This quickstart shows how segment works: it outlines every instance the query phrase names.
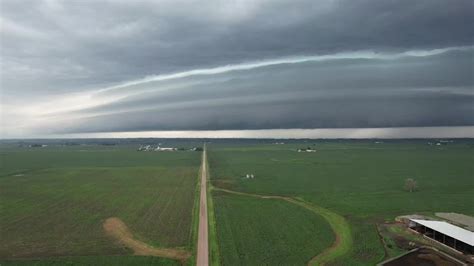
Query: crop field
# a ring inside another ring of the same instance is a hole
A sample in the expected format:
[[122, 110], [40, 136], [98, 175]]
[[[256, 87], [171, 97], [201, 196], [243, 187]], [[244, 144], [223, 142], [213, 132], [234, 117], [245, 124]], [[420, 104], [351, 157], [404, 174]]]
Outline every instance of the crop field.
[[[153, 247], [166, 248], [176, 248], [191, 251], [194, 245], [192, 238], [193, 210], [201, 152], [136, 152], [136, 147], [112, 146], [84, 146], [64, 147], [60, 146], [40, 148], [4, 147], [1, 152], [0, 187], [1, 187], [0, 256], [1, 260], [46, 258], [46, 261], [36, 261], [37, 265], [65, 263], [63, 259], [53, 259], [60, 256], [80, 256], [131, 255], [133, 251], [121, 244], [104, 229], [104, 222], [112, 217], [124, 224], [126, 230], [130, 231], [134, 238]], [[126, 264], [149, 264], [158, 262], [172, 265], [175, 261], [160, 258], [124, 256], [122, 261]], [[72, 261], [76, 264], [88, 264], [92, 257], [73, 257]], [[111, 257], [119, 263], [120, 257]], [[95, 257], [95, 261], [100, 261], [99, 257]]]
[[175, 260], [157, 257], [135, 256], [85, 256], [83, 257], [63, 257], [40, 259], [21, 260], [17, 260], [3, 261], [1, 265], [20, 266], [35, 266], [68, 265], [83, 266], [98, 265], [131, 266], [129, 265], [138, 266], [149, 265], [172, 266], [177, 266], [181, 264]]
[[334, 236], [327, 222], [320, 217], [305, 209], [279, 199], [261, 199], [253, 197], [232, 194], [214, 190], [213, 195], [215, 203], [218, 241], [220, 245], [219, 250], [219, 255], [222, 265], [303, 265], [319, 252], [331, 245], [334, 240]]
[[[428, 141], [388, 141], [383, 143], [372, 141], [293, 141], [279, 145], [266, 141], [216, 141], [208, 145], [210, 181], [208, 195], [211, 260], [215, 265], [320, 265], [372, 265], [401, 250], [384, 250], [376, 225], [400, 215], [418, 213], [454, 212], [474, 215], [474, 206], [470, 203], [474, 188], [470, 186], [474, 169], [474, 144], [468, 140], [458, 140], [437, 145], [428, 145]], [[191, 266], [195, 261], [199, 189], [198, 180], [201, 152], [186, 151], [166, 152], [138, 152], [136, 142], [122, 144], [56, 145], [36, 147], [0, 143], [0, 264], [25, 265], [102, 264], [125, 265], [175, 265], [185, 262]], [[406, 178], [415, 178], [419, 187], [414, 193], [403, 189]], [[313, 152], [296, 152], [309, 147], [317, 151]], [[189, 141], [186, 146], [198, 146]], [[169, 146], [179, 145], [178, 141]]]
[[[372, 141], [337, 141], [329, 142], [317, 141], [295, 142], [283, 145], [269, 144], [239, 145], [209, 145], [209, 163], [213, 187], [248, 193], [300, 198], [311, 204], [324, 208], [342, 216], [347, 221], [353, 243], [349, 249], [331, 259], [331, 263], [337, 265], [372, 265], [384, 259], [384, 250], [377, 233], [375, 223], [390, 220], [399, 215], [414, 213], [455, 212], [474, 215], [474, 206], [470, 203], [474, 191], [474, 187], [466, 184], [472, 184], [472, 173], [474, 173], [474, 146], [466, 140], [436, 146], [420, 140], [379, 143]], [[408, 178], [414, 178], [418, 184], [417, 192], [404, 191], [404, 181]], [[218, 229], [220, 220], [236, 219], [246, 214], [227, 214], [227, 218], [216, 215]], [[221, 197], [214, 197], [215, 213], [225, 213], [219, 210], [223, 205]], [[306, 148], [310, 146], [317, 152], [297, 152], [297, 148]], [[253, 174], [255, 178], [243, 178], [247, 174]], [[242, 229], [234, 227], [234, 234]], [[267, 224], [266, 219], [260, 219], [261, 223]], [[220, 240], [220, 247], [227, 240]]]

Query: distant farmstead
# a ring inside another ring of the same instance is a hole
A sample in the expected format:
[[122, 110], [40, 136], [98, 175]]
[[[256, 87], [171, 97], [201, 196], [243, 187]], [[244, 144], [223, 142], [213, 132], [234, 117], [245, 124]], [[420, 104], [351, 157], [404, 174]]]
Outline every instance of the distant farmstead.
[[158, 147], [154, 150], [157, 151], [176, 151], [177, 149], [178, 148], [170, 147]]
[[140, 145], [137, 149], [137, 151], [157, 152], [163, 152], [182, 151], [203, 151], [203, 148], [201, 147], [193, 147], [189, 148], [181, 147], [164, 147], [160, 146], [162, 145], [160, 142], [159, 144], [151, 145]]
[[139, 151], [177, 151], [178, 149], [174, 147], [164, 147], [156, 146], [156, 147], [152, 145], [142, 145], [136, 150]]
[[311, 148], [312, 147], [309, 147], [305, 149], [298, 149], [297, 152], [316, 152], [316, 150]]

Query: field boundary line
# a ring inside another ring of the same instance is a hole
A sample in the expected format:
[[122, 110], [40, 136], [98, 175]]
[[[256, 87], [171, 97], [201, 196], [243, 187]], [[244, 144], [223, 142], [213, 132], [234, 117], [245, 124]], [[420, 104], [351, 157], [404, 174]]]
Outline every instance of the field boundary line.
[[381, 232], [379, 227], [377, 223], [374, 224], [374, 225], [378, 236], [381, 243], [383, 247], [384, 251], [384, 258], [381, 260], [383, 261], [387, 260], [390, 256], [388, 251], [387, 244], [384, 237]]
[[353, 243], [350, 227], [348, 223], [344, 217], [327, 209], [308, 202], [300, 198], [275, 195], [264, 195], [235, 191], [216, 187], [212, 187], [214, 191], [220, 191], [232, 194], [255, 197], [263, 199], [280, 199], [299, 206], [311, 211], [323, 217], [329, 224], [336, 238], [332, 245], [321, 253], [312, 258], [308, 263], [308, 265], [323, 265], [335, 259], [348, 253], [352, 247]]

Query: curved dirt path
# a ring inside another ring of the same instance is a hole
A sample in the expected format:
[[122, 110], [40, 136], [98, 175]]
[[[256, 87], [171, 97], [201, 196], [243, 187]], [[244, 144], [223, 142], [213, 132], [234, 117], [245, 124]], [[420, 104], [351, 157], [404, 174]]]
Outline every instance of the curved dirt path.
[[384, 261], [388, 259], [389, 257], [389, 253], [388, 251], [386, 242], [383, 236], [382, 235], [381, 231], [376, 222], [374, 225], [377, 232], [378, 237], [384, 249], [384, 257], [382, 261]]
[[177, 249], [159, 248], [153, 247], [141, 241], [135, 239], [130, 231], [126, 225], [123, 221], [116, 217], [109, 218], [103, 223], [103, 227], [106, 233], [117, 240], [123, 245], [133, 250], [135, 255], [148, 256], [154, 256], [168, 258], [177, 260], [184, 264], [191, 255], [189, 251]]
[[221, 191], [233, 194], [246, 196], [250, 196], [265, 199], [280, 199], [305, 208], [321, 216], [329, 223], [334, 233], [336, 238], [333, 245], [311, 259], [308, 263], [308, 265], [324, 265], [338, 257], [348, 253], [353, 243], [349, 225], [344, 217], [327, 209], [315, 205], [303, 200], [304, 199], [282, 196], [271, 196], [248, 193], [213, 187], [212, 190]]

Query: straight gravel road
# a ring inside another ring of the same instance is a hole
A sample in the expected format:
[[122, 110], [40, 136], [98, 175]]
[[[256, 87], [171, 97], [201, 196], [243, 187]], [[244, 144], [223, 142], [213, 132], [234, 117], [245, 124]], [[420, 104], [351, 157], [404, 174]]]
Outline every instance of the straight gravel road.
[[200, 204], [199, 223], [198, 240], [197, 255], [196, 266], [209, 266], [209, 255], [208, 232], [208, 223], [207, 200], [207, 162], [206, 147], [204, 146], [202, 158], [201, 174], [200, 197]]

